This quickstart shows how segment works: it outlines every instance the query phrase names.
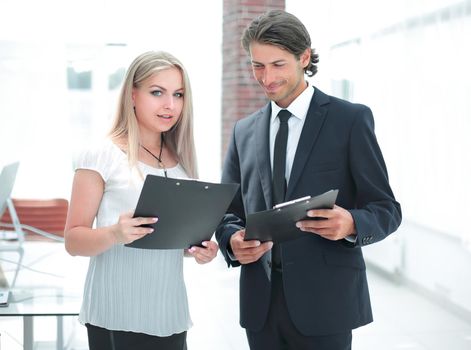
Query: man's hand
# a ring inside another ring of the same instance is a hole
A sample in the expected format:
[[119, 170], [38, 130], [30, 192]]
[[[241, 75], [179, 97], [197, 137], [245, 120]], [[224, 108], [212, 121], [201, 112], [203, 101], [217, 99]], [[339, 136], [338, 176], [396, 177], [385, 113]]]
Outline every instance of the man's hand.
[[242, 264], [248, 264], [257, 261], [266, 252], [272, 248], [273, 242], [270, 241], [263, 243], [257, 240], [244, 241], [245, 230], [240, 230], [235, 233], [231, 236], [230, 243], [231, 248], [234, 255], [237, 260]]
[[213, 260], [216, 256], [217, 255], [218, 247], [217, 243], [213, 241], [203, 241], [202, 244], [203, 247], [192, 246], [191, 248], [187, 250], [188, 254], [189, 254], [195, 258], [196, 262], [200, 264], [204, 264], [209, 262]]
[[321, 209], [311, 210], [307, 212], [307, 217], [318, 218], [324, 218], [319, 220], [304, 220], [296, 222], [296, 226], [303, 231], [314, 233], [330, 240], [339, 240], [351, 235], [355, 235], [356, 231], [353, 218], [350, 212], [336, 205], [335, 205], [333, 209]]

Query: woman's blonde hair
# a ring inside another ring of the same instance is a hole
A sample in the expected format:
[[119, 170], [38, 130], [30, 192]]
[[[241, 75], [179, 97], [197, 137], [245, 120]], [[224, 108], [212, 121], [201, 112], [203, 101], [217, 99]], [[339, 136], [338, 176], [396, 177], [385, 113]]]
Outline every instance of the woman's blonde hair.
[[133, 106], [132, 94], [133, 88], [139, 87], [142, 82], [153, 75], [163, 70], [175, 67], [181, 72], [183, 78], [184, 90], [184, 99], [182, 113], [178, 121], [174, 127], [165, 133], [165, 144], [176, 157], [180, 164], [191, 178], [198, 178], [197, 169], [193, 130], [193, 109], [191, 88], [189, 79], [186, 70], [181, 62], [171, 54], [161, 51], [155, 52], [151, 51], [139, 55], [132, 63], [128, 69], [121, 89], [116, 116], [109, 134], [113, 142], [125, 148], [128, 158], [131, 167], [135, 167], [138, 161], [139, 141], [139, 129]]

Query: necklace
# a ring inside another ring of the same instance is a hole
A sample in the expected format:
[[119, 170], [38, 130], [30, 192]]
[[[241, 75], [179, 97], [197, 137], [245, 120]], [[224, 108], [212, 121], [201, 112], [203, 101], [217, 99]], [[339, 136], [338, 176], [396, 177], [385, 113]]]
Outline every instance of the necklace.
[[157, 156], [154, 154], [144, 146], [142, 144], [138, 144], [154, 158], [158, 161], [158, 163], [159, 167], [163, 169], [165, 177], [167, 177], [167, 170], [162, 160], [162, 154], [164, 143], [163, 133], [162, 135], [161, 133], [161, 143], [160, 147], [159, 156]]

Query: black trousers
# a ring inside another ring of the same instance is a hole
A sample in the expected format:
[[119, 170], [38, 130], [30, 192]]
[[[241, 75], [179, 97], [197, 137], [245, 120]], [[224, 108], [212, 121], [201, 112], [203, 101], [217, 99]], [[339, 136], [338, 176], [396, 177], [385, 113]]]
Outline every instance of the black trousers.
[[257, 332], [246, 330], [249, 345], [251, 350], [351, 350], [352, 334], [351, 330], [343, 333], [323, 336], [305, 336], [298, 331], [292, 322], [287, 308], [283, 290], [282, 277], [282, 272], [273, 271], [272, 276], [272, 294], [269, 313], [267, 320], [262, 330]]
[[90, 324], [86, 324], [88, 335], [89, 349], [92, 350], [186, 350], [186, 331], [178, 334], [174, 334], [167, 337], [161, 337], [140, 333], [121, 331], [113, 331], [103, 328], [95, 326]]

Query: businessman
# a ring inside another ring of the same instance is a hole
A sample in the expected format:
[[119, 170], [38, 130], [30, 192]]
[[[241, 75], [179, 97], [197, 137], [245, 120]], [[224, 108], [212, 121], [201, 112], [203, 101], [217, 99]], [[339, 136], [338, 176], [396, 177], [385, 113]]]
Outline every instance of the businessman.
[[[304, 75], [313, 76], [317, 71], [318, 56], [311, 47], [310, 36], [303, 24], [294, 15], [277, 10], [265, 13], [251, 22], [242, 34], [242, 45], [250, 57], [254, 76], [270, 101], [266, 106], [236, 123], [226, 156], [222, 178], [223, 182], [240, 184], [240, 190], [215, 233], [226, 262], [232, 267], [241, 266], [240, 283], [240, 324], [246, 331], [251, 350], [303, 349], [328, 350], [351, 350], [352, 329], [373, 322], [364, 262], [361, 247], [382, 240], [397, 229], [401, 221], [401, 209], [390, 187], [385, 163], [375, 136], [372, 112], [368, 107], [329, 96], [307, 82]], [[324, 220], [303, 220], [296, 223], [297, 228], [306, 233], [303, 237], [279, 243], [244, 240], [246, 215], [271, 208], [276, 204], [308, 195], [317, 195], [331, 189], [340, 189], [334, 209], [308, 211], [307, 216]]]

